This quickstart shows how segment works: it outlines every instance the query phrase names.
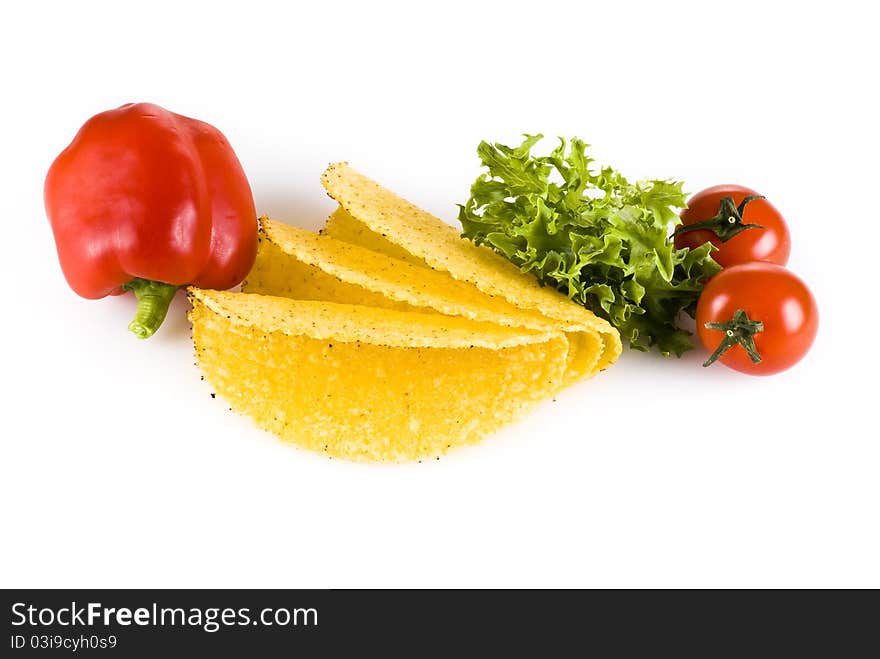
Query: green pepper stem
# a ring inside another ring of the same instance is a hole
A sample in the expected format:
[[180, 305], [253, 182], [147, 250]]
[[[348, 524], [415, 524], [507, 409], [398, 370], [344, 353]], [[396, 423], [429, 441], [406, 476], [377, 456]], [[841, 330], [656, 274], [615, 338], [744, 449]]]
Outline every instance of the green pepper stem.
[[753, 363], [760, 363], [762, 358], [758, 351], [754, 341], [754, 335], [764, 330], [763, 322], [750, 319], [744, 309], [737, 309], [730, 321], [704, 323], [706, 328], [725, 332], [725, 336], [717, 348], [702, 366], [707, 367], [713, 363], [729, 349], [738, 344], [744, 348]]
[[766, 228], [758, 224], [744, 224], [743, 217], [746, 206], [751, 202], [765, 197], [759, 195], [749, 195], [743, 199], [738, 207], [731, 196], [724, 197], [720, 200], [719, 209], [715, 216], [703, 221], [681, 227], [673, 233], [673, 237], [685, 233], [697, 230], [708, 230], [715, 234], [722, 243], [726, 242], [743, 231], [753, 228]]
[[128, 327], [139, 339], [146, 339], [153, 335], [165, 319], [170, 304], [179, 286], [139, 278], [135, 278], [122, 286], [124, 290], [133, 292], [137, 299], [138, 305], [135, 317]]

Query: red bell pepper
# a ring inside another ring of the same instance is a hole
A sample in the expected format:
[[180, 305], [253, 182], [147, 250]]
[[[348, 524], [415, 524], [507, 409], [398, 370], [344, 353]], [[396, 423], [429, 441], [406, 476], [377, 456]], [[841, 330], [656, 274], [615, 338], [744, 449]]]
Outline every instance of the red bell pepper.
[[127, 104], [90, 118], [51, 166], [46, 179], [44, 196], [62, 270], [71, 288], [84, 298], [95, 299], [131, 291], [136, 295], [139, 307], [129, 329], [142, 339], [151, 336], [161, 324], [177, 288], [190, 284], [205, 288], [227, 289], [241, 282], [254, 263], [257, 241], [257, 221], [251, 189], [240, 163], [226, 138], [214, 126], [167, 111], [151, 103]]

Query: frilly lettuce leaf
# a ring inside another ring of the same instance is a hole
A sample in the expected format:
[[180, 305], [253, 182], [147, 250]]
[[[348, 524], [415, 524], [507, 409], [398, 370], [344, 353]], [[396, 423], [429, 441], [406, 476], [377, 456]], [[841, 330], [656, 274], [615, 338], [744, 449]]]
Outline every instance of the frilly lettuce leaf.
[[535, 156], [530, 153], [542, 135], [527, 135], [517, 148], [481, 142], [477, 153], [488, 171], [480, 175], [471, 187], [471, 196], [458, 212], [464, 237], [498, 251], [521, 268], [611, 322], [634, 349], [647, 350], [655, 345], [661, 353], [679, 355], [691, 348], [690, 333], [677, 325], [681, 312], [694, 314], [697, 299], [706, 280], [721, 269], [711, 256], [712, 246], [708, 242], [696, 250], [676, 249], [669, 239], [669, 227], [680, 222], [676, 209], [686, 206], [681, 181], [653, 180], [631, 183], [610, 167], [594, 169], [584, 141], [573, 137], [569, 146], [564, 138], [548, 156]]

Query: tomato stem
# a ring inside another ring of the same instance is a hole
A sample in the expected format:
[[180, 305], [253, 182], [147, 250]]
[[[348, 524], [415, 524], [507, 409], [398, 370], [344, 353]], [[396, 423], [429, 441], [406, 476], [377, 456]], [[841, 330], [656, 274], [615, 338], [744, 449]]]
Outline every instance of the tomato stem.
[[135, 317], [127, 328], [138, 338], [145, 339], [153, 335], [165, 319], [170, 304], [179, 286], [139, 278], [135, 278], [123, 285], [123, 289], [134, 293], [138, 301], [138, 305]]
[[708, 367], [716, 361], [728, 350], [738, 344], [744, 348], [753, 363], [760, 363], [762, 358], [758, 351], [754, 342], [754, 335], [764, 330], [763, 322], [750, 319], [744, 309], [737, 309], [730, 321], [704, 323], [706, 328], [725, 332], [725, 337], [703, 366]]
[[719, 209], [715, 216], [707, 220], [681, 227], [673, 233], [673, 237], [688, 232], [698, 230], [707, 230], [712, 232], [720, 239], [722, 243], [726, 242], [743, 231], [753, 228], [766, 228], [758, 224], [745, 224], [743, 220], [743, 214], [748, 203], [758, 199], [764, 199], [763, 195], [749, 195], [743, 199], [737, 208], [731, 196], [725, 196], [720, 200]]

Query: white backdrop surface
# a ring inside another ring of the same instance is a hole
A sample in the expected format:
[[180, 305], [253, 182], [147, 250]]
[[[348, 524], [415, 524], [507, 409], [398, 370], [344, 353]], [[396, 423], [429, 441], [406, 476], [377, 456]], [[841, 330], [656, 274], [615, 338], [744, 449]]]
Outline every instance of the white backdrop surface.
[[[877, 423], [877, 129], [876, 67], [880, 54], [865, 3], [735, 3], [564, 3], [257, 3], [19, 3], [5, 11], [0, 57], [4, 63], [0, 166], [6, 231], [3, 254], [3, 408], [0, 447], [0, 586], [189, 587], [498, 586], [880, 586], [880, 452]], [[318, 182], [325, 164], [342, 159], [451, 223], [479, 169], [474, 147], [482, 139], [512, 142], [523, 132], [583, 137], [597, 158], [633, 177], [678, 177], [691, 192], [716, 183], [737, 182], [759, 189], [787, 216], [794, 240], [790, 267], [810, 284], [820, 304], [820, 332], [813, 350], [798, 367], [772, 378], [750, 378], [721, 367], [700, 369], [701, 350], [679, 360], [627, 351], [612, 369], [540, 406], [530, 417], [478, 445], [423, 464], [372, 467], [331, 460], [282, 444], [226, 409], [194, 366], [184, 298], [178, 295], [163, 329], [149, 341], [136, 341], [125, 329], [134, 308], [133, 299], [81, 300], [66, 287], [42, 205], [42, 182], [50, 162], [89, 115], [131, 101], [149, 101], [217, 125], [233, 143], [253, 185], [258, 213], [315, 228], [333, 207]]]

